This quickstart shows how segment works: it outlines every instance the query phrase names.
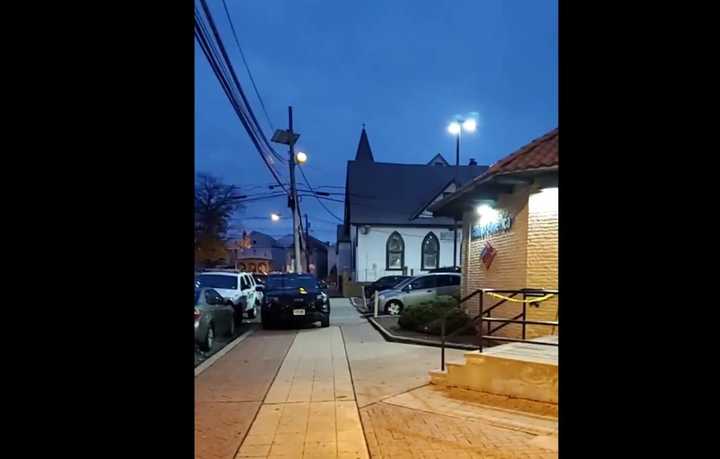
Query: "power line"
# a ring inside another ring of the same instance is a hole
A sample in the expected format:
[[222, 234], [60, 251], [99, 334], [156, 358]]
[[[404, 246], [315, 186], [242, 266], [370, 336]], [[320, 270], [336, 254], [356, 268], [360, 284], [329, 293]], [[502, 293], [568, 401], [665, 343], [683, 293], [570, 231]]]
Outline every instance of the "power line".
[[[200, 0], [207, 21], [215, 38], [214, 43], [210, 36], [199, 10], [195, 7], [195, 35], [211, 67], [252, 141], [274, 178], [287, 194], [287, 191], [279, 177], [278, 173], [268, 160], [277, 154], [265, 136], [253, 112], [235, 72], [212, 16], [205, 0]], [[234, 85], [230, 83], [231, 78]], [[240, 98], [235, 94], [239, 94]]]
[[308, 187], [315, 197], [318, 202], [328, 213], [329, 214], [340, 222], [344, 221], [343, 220], [333, 213], [320, 199], [320, 198], [315, 192], [309, 182], [306, 176], [302, 167], [298, 167], [304, 180]]
[[[234, 38], [243, 62], [257, 97], [260, 103], [266, 119], [271, 130], [275, 130], [274, 126], [267, 111], [266, 107], [258, 89], [246, 59], [238, 38], [227, 6], [225, 0], [222, 0], [223, 6]], [[272, 153], [279, 161], [287, 163], [287, 160], [273, 150]]]
[[263, 100], [260, 94], [244, 54], [235, 30], [233, 22], [227, 6], [225, 0], [222, 0], [223, 6], [229, 23], [231, 28], [234, 39], [240, 53], [241, 57], [250, 79], [255, 92], [261, 105], [263, 111], [270, 127], [273, 132], [275, 129], [271, 120], [268, 114]]

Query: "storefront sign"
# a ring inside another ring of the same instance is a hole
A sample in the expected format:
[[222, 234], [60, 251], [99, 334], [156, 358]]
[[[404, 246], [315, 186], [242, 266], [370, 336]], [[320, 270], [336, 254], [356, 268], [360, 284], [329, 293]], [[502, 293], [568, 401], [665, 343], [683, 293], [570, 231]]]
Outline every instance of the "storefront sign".
[[490, 223], [483, 223], [482, 218], [479, 224], [474, 225], [471, 229], [471, 235], [472, 239], [483, 239], [496, 234], [508, 231], [512, 227], [513, 219], [509, 214], [503, 212], [496, 220]]
[[481, 253], [481, 260], [487, 269], [489, 269], [497, 253], [496, 249], [494, 249], [490, 243], [487, 241]]

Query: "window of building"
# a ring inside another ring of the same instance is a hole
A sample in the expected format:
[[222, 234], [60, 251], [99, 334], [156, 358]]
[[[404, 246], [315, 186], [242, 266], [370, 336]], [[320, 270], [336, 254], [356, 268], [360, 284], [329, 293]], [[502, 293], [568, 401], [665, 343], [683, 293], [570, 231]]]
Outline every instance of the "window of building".
[[422, 268], [424, 270], [435, 269], [439, 267], [439, 241], [433, 232], [429, 232], [423, 241], [421, 250]]
[[404, 242], [401, 236], [398, 232], [393, 232], [388, 238], [386, 246], [386, 270], [402, 270], [404, 263]]

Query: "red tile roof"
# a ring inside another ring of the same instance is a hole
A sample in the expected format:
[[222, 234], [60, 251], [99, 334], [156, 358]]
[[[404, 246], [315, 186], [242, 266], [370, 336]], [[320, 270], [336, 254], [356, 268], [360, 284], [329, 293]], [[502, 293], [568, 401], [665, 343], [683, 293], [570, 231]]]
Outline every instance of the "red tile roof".
[[558, 145], [559, 129], [555, 128], [541, 137], [524, 146], [517, 151], [498, 161], [487, 170], [483, 176], [488, 177], [495, 174], [517, 172], [548, 167], [559, 166]]

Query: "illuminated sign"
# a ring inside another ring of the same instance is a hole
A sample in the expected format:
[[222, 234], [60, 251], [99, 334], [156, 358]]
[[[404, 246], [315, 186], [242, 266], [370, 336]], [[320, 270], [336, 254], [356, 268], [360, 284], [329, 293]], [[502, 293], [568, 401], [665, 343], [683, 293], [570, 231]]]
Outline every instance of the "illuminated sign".
[[472, 239], [482, 239], [501, 233], [508, 231], [512, 227], [513, 219], [511, 216], [506, 213], [501, 213], [498, 217], [490, 221], [485, 221], [484, 223], [481, 217], [480, 223], [472, 226], [471, 231], [471, 235]]

